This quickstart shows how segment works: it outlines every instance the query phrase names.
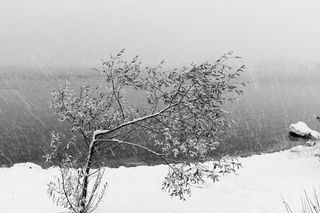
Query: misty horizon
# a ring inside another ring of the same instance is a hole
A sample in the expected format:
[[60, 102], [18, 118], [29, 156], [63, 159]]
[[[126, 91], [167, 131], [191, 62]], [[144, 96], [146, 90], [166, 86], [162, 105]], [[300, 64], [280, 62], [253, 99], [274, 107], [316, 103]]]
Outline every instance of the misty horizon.
[[141, 0], [135, 1], [97, 1], [93, 3], [88, 1], [63, 1], [35, 0], [27, 1], [23, 0], [14, 2], [5, 0], [0, 2], [0, 66], [53, 66], [72, 67], [83, 66], [94, 67], [99, 65], [101, 59], [126, 47], [128, 58], [139, 55], [144, 63], [151, 64], [159, 63], [164, 58], [169, 66], [180, 66], [191, 62], [212, 61], [228, 51], [234, 51], [236, 55], [242, 56], [245, 64], [254, 65], [265, 61], [291, 63], [315, 63], [320, 61], [319, 55], [320, 51], [320, 31], [316, 26], [320, 16], [317, 10], [320, 6], [317, 1], [284, 1], [255, 1], [251, 0], [239, 1], [148, 1]]

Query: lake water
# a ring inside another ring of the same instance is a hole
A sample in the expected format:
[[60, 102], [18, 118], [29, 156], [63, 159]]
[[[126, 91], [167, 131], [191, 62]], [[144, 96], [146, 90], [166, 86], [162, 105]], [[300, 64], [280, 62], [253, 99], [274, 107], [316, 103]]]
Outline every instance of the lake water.
[[[227, 138], [221, 147], [221, 151], [237, 155], [246, 155], [259, 152], [269, 152], [288, 148], [296, 144], [288, 139], [288, 126], [292, 123], [299, 121], [304, 121], [313, 129], [320, 131], [320, 122], [316, 121], [315, 117], [320, 114], [320, 84], [313, 82], [307, 82], [259, 81], [253, 80], [245, 90], [244, 95], [240, 97], [239, 101], [232, 104], [227, 107], [232, 118], [235, 122], [231, 129], [226, 134]], [[0, 164], [8, 164], [27, 161], [38, 162], [43, 162], [42, 155], [48, 151], [48, 145], [50, 141], [50, 132], [55, 129], [64, 129], [58, 122], [56, 118], [48, 108], [49, 106], [50, 93], [54, 87], [63, 82], [61, 79], [48, 76], [14, 75], [12, 76], [1, 76], [0, 82]], [[79, 76], [70, 80], [75, 84], [80, 84], [81, 82], [88, 81], [92, 82], [98, 79], [94, 76]], [[134, 160], [137, 153], [136, 149], [132, 157], [128, 157], [131, 153], [126, 153], [127, 162]], [[122, 160], [120, 164], [126, 164]]]

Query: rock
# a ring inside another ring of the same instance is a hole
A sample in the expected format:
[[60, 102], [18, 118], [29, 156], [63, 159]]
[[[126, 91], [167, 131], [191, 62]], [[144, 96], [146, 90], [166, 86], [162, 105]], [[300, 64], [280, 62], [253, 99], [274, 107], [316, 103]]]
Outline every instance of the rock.
[[309, 128], [306, 124], [306, 123], [300, 121], [298, 122], [289, 126], [289, 130], [290, 132], [300, 136], [304, 138], [307, 138], [313, 140], [320, 140], [320, 133], [316, 131]]

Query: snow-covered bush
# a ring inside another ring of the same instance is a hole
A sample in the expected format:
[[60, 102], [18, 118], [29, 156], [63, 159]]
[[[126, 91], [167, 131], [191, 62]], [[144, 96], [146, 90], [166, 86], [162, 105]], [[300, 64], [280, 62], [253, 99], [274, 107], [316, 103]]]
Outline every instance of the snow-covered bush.
[[[76, 213], [85, 213], [93, 211], [102, 197], [106, 186], [102, 182], [104, 163], [108, 160], [107, 153], [119, 146], [128, 146], [137, 148], [153, 154], [170, 167], [162, 188], [172, 196], [177, 196], [184, 200], [186, 195], [190, 195], [192, 186], [198, 186], [208, 179], [215, 181], [223, 174], [234, 172], [238, 168], [239, 164], [223, 155], [217, 156], [213, 159], [208, 154], [219, 145], [221, 137], [228, 128], [230, 124], [223, 107], [226, 102], [235, 100], [236, 96], [242, 94], [241, 87], [246, 86], [238, 78], [245, 67], [236, 68], [233, 60], [238, 58], [229, 53], [223, 56], [213, 64], [208, 62], [163, 72], [162, 63], [155, 67], [143, 67], [137, 56], [130, 61], [123, 60], [123, 49], [119, 54], [110, 57], [108, 61], [103, 62], [101, 68], [95, 70], [105, 79], [105, 84], [92, 86], [83, 85], [78, 93], [72, 90], [68, 83], [55, 89], [52, 94], [51, 107], [60, 118], [62, 122], [67, 122], [70, 127], [71, 136], [58, 137], [58, 133], [53, 133], [52, 152], [46, 156], [49, 162], [60, 162], [61, 172], [61, 178], [49, 184], [49, 194], [61, 205]], [[143, 107], [139, 108], [128, 102], [125, 97], [126, 91], [134, 91], [142, 97]], [[139, 134], [146, 135], [148, 141], [152, 143], [151, 147], [143, 141], [139, 141]]]

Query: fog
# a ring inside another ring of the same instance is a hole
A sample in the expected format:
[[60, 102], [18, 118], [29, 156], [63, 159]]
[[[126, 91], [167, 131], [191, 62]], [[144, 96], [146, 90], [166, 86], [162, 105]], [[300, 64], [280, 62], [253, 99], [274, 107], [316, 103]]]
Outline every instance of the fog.
[[96, 0], [92, 1], [72, 0], [22, 0], [18, 1], [0, 0], [0, 66], [35, 66], [39, 65], [56, 66], [93, 66], [98, 64], [100, 59], [125, 47], [129, 56], [139, 54], [146, 63], [155, 63], [165, 59], [169, 64], [178, 65], [195, 61], [213, 60], [222, 54], [230, 50], [243, 57], [247, 64], [254, 64], [263, 61], [281, 61], [297, 63], [315, 62], [320, 61], [320, 29], [318, 23], [320, 19], [320, 2], [309, 0], [270, 0], [266, 1], [258, 0], [199, 0], [195, 1], [179, 0], [174, 1], [170, 0]]

